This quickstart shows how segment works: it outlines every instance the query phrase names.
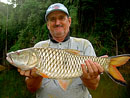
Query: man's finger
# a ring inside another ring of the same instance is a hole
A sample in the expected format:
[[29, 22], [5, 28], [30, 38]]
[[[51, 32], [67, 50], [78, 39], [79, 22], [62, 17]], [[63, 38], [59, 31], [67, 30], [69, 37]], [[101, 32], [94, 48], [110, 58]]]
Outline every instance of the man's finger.
[[30, 70], [29, 70], [25, 72], [25, 76], [29, 77], [30, 75]]
[[21, 70], [20, 73], [21, 75], [25, 75], [25, 71]]
[[98, 70], [98, 69], [94, 62], [92, 60], [88, 60], [89, 64], [90, 62], [91, 68], [93, 71], [94, 72], [96, 72], [97, 74]]
[[108, 57], [108, 55], [102, 55], [104, 56], [100, 56], [103, 57]]
[[35, 67], [33, 70], [32, 68], [31, 75], [31, 76], [36, 77], [40, 75], [36, 74], [37, 69]]
[[93, 73], [93, 70], [88, 60], [85, 61], [85, 62], [89, 73]]
[[22, 70], [18, 68], [17, 71], [20, 72]]
[[103, 67], [101, 67], [98, 63], [94, 62], [98, 69], [100, 75], [101, 72], [102, 74], [104, 70]]
[[81, 64], [83, 73], [87, 73], [87, 72], [86, 68], [84, 64]]

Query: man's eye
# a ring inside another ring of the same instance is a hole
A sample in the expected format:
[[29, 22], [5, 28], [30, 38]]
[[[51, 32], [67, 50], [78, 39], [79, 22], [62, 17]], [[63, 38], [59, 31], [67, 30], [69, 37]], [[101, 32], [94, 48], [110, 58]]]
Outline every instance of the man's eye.
[[53, 22], [54, 20], [55, 22], [55, 18], [50, 18], [49, 20]]
[[60, 20], [64, 20], [66, 18], [64, 16], [60, 16], [59, 19]]

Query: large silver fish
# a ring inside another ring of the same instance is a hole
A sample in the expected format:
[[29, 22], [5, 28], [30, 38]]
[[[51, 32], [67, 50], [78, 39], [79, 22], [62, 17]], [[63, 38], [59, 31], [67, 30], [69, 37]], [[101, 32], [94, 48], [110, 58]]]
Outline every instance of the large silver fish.
[[7, 53], [7, 61], [11, 63], [13, 65], [23, 70], [27, 70], [31, 69], [35, 67], [37, 69], [37, 73], [44, 77], [45, 78], [64, 79], [68, 79], [76, 77], [80, 77], [83, 73], [81, 66], [81, 64], [84, 64], [85, 60], [90, 59], [93, 61], [98, 63], [104, 68], [105, 72], [117, 82], [124, 85], [126, 84], [126, 82], [116, 67], [122, 65], [123, 65], [130, 59], [130, 55], [129, 54], [125, 55], [121, 55], [110, 57], [105, 58], [99, 57], [89, 56], [85, 56], [79, 55], [79, 51], [70, 49], [63, 49], [45, 48], [26, 48], [28, 49], [24, 49], [13, 52]]

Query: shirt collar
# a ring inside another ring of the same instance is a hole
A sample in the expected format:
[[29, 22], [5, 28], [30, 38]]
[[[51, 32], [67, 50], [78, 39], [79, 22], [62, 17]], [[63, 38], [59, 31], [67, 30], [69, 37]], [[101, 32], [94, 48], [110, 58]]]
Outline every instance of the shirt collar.
[[[53, 39], [52, 35], [49, 33], [49, 35], [48, 35], [50, 40], [55, 43], [60, 43], [58, 42], [57, 41]], [[64, 40], [61, 42], [64, 42], [70, 39], [70, 33], [68, 33]]]

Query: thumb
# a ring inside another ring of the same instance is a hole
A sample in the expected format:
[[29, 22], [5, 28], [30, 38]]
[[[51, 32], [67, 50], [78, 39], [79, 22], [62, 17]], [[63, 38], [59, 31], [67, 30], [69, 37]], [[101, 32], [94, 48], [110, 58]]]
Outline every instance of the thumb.
[[36, 73], [37, 69], [35, 68], [34, 67], [31, 71], [31, 76], [36, 77], [40, 76]]

